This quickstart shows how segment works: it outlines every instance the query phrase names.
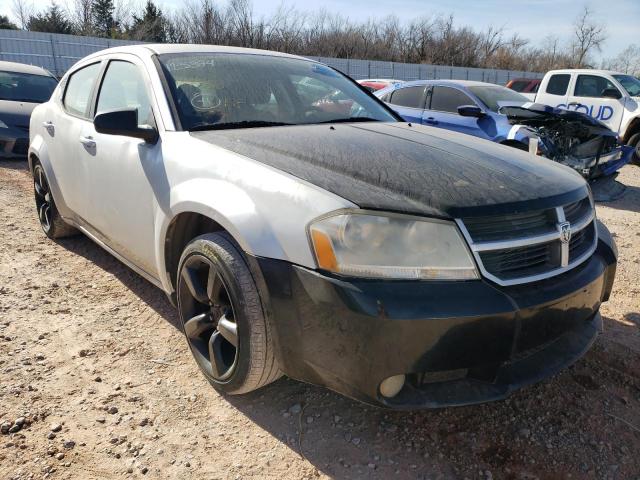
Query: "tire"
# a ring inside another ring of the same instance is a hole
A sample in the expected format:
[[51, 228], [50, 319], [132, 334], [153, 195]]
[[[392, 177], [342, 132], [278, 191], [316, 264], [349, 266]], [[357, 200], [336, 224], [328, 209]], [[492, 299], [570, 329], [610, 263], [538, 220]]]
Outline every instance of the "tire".
[[44, 169], [40, 163], [36, 161], [33, 168], [34, 192], [36, 210], [41, 227], [45, 234], [51, 239], [57, 239], [74, 235], [80, 233], [75, 228], [65, 222], [60, 215], [55, 204]]
[[632, 155], [631, 163], [640, 166], [640, 131], [631, 136], [628, 142], [628, 145], [634, 147], [636, 151]]
[[257, 287], [240, 251], [231, 237], [224, 233], [211, 233], [197, 237], [187, 245], [180, 259], [176, 282], [178, 310], [183, 331], [195, 360], [209, 382], [217, 389], [228, 394], [241, 394], [253, 391], [278, 379], [281, 375], [273, 350], [268, 323], [265, 317], [261, 300]]

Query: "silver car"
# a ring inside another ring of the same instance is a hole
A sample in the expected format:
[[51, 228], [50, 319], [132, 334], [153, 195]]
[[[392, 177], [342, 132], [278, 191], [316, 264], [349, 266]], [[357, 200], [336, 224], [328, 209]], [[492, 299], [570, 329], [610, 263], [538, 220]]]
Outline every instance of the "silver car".
[[229, 394], [249, 393], [282, 375], [325, 386], [359, 400], [396, 409], [465, 404], [503, 398], [517, 388], [553, 374], [579, 358], [593, 342], [602, 324], [598, 306], [609, 298], [615, 273], [616, 249], [607, 228], [596, 220], [589, 188], [579, 175], [563, 166], [491, 142], [401, 121], [390, 109], [349, 78], [318, 62], [276, 52], [196, 45], [142, 45], [105, 50], [79, 61], [63, 78], [49, 101], [33, 110], [29, 158], [38, 217], [47, 236], [57, 238], [82, 232], [166, 293], [177, 308], [188, 344], [199, 367], [215, 387]]

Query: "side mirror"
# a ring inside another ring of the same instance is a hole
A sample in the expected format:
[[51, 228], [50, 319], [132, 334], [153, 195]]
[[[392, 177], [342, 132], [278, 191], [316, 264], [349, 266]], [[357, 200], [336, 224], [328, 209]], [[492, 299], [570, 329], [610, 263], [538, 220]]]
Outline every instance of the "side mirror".
[[96, 115], [93, 122], [96, 132], [111, 135], [122, 135], [141, 139], [150, 144], [155, 144], [159, 137], [157, 130], [153, 127], [149, 126], [141, 127], [138, 124], [138, 116], [137, 109], [123, 109], [121, 110], [114, 110], [101, 113]]
[[607, 88], [602, 91], [601, 96], [606, 98], [619, 99], [620, 99], [622, 95], [621, 94], [617, 88]]
[[459, 115], [467, 117], [474, 117], [479, 118], [484, 116], [485, 114], [481, 108], [475, 105], [465, 105], [457, 107], [457, 111]]

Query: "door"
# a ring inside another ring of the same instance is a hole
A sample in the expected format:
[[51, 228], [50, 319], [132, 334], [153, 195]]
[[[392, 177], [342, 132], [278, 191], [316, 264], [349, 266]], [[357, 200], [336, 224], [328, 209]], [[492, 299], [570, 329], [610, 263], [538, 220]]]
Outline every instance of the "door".
[[489, 138], [485, 131], [480, 127], [479, 119], [475, 117], [467, 117], [459, 115], [457, 110], [459, 106], [469, 105], [478, 106], [475, 101], [462, 91], [452, 87], [444, 86], [434, 86], [428, 100], [429, 104], [423, 115], [423, 123], [426, 124], [483, 138]]
[[409, 86], [395, 90], [390, 95], [388, 102], [391, 108], [395, 111], [405, 120], [409, 122], [421, 123], [425, 100], [425, 92], [426, 88], [423, 84], [416, 86]]
[[[574, 85], [573, 94], [568, 97], [568, 108], [574, 110], [585, 113], [598, 120], [604, 123], [611, 129], [616, 132], [619, 130], [624, 112], [625, 99], [622, 93], [614, 83], [602, 75], [588, 74], [578, 74]], [[620, 98], [614, 98], [602, 95], [606, 92], [616, 94]]]
[[86, 214], [86, 210], [88, 191], [88, 160], [83, 154], [84, 146], [80, 142], [82, 129], [91, 124], [89, 117], [91, 101], [102, 63], [98, 62], [79, 69], [72, 73], [67, 79], [61, 102], [54, 103], [49, 109], [44, 121], [44, 136], [54, 172], [54, 176], [62, 196], [62, 202], [58, 201], [60, 208], [70, 210], [60, 212], [65, 216], [71, 217], [81, 223]]
[[[160, 140], [154, 146], [142, 140], [130, 137], [97, 133], [92, 123], [83, 130], [83, 137], [93, 142], [89, 179], [90, 195], [87, 218], [93, 233], [115, 251], [154, 278], [158, 278], [155, 260], [155, 249], [154, 220], [157, 202], [155, 189], [167, 187], [162, 158]], [[155, 125], [148, 78], [141, 63], [136, 60], [111, 59], [107, 66], [98, 92], [95, 110], [96, 114], [111, 110], [136, 108], [139, 124]], [[168, 195], [166, 191], [158, 195]]]

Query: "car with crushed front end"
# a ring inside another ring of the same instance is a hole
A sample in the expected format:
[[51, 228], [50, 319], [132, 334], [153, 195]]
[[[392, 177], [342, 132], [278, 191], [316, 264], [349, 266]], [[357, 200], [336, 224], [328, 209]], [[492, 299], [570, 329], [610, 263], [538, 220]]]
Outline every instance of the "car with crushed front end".
[[525, 96], [508, 88], [483, 82], [459, 80], [420, 80], [392, 86], [374, 93], [406, 120], [472, 135], [540, 155], [573, 168], [589, 180], [613, 175], [633, 159], [634, 148], [622, 144], [617, 134], [600, 121], [583, 113], [530, 102]]
[[[518, 388], [552, 375], [584, 355], [603, 326], [598, 307], [610, 297], [618, 255], [609, 231], [596, 217], [589, 186], [571, 169], [498, 144], [456, 133], [407, 123], [348, 77], [316, 61], [274, 52], [202, 45], [139, 45], [105, 50], [84, 58], [69, 70], [49, 101], [33, 110], [29, 164], [34, 179], [35, 205], [44, 233], [53, 239], [81, 232], [164, 291], [176, 307], [188, 344], [201, 371], [216, 388], [231, 395], [250, 392], [284, 375], [323, 386], [370, 404], [405, 409], [468, 404], [503, 398]], [[350, 111], [320, 109], [305, 88], [317, 90], [319, 84], [349, 100]]]
[[36, 66], [13, 62], [0, 61], [0, 159], [26, 159], [29, 142], [29, 124], [31, 112], [39, 104], [48, 100], [57, 84], [57, 80], [51, 73], [44, 69]]

